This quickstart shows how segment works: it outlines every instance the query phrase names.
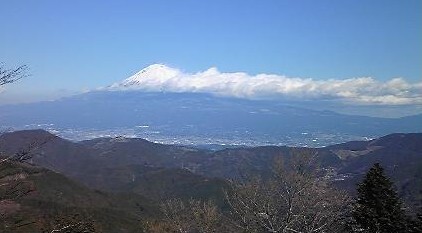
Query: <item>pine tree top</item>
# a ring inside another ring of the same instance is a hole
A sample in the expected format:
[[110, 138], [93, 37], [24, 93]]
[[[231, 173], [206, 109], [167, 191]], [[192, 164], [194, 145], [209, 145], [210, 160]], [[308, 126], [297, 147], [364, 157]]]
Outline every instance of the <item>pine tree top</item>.
[[402, 226], [403, 226], [405, 217], [401, 202], [391, 180], [384, 174], [384, 170], [379, 163], [376, 163], [367, 173], [363, 181], [358, 186], [358, 195], [353, 212], [353, 217], [359, 225], [370, 232], [400, 232]]

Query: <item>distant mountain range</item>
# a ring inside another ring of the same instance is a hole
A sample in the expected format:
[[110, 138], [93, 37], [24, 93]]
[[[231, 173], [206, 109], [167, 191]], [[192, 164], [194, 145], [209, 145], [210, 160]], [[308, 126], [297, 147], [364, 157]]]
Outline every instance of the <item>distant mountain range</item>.
[[365, 140], [396, 132], [406, 133], [417, 132], [422, 132], [422, 115], [418, 115], [394, 119], [345, 115], [329, 111], [318, 111], [295, 107], [279, 101], [263, 100], [251, 100], [222, 97], [217, 97], [209, 94], [191, 93], [176, 93], [133, 91], [112, 91], [106, 90], [91, 92], [62, 99], [55, 101], [5, 106], [0, 106], [0, 125], [5, 128], [24, 129], [41, 128], [73, 140], [81, 140], [99, 137], [122, 135], [128, 137], [135, 137], [146, 138], [153, 141], [169, 144], [200, 145], [245, 145], [249, 146], [272, 145], [283, 145], [320, 147], [353, 140]]
[[[287, 158], [294, 153], [308, 148], [301, 148], [269, 146], [246, 148], [236, 148], [214, 151], [181, 146], [158, 144], [141, 139], [117, 138], [103, 138], [77, 142], [68, 141], [41, 130], [32, 130], [4, 134], [0, 138], [0, 148], [5, 153], [12, 153], [21, 149], [30, 143], [49, 141], [44, 145], [35, 151], [31, 162], [66, 175], [85, 184], [105, 191], [116, 190], [134, 192], [153, 198], [170, 196], [183, 190], [191, 190], [183, 187], [195, 184], [200, 196], [209, 193], [219, 193], [216, 187], [225, 186], [221, 179], [238, 178], [243, 174], [256, 174], [263, 175], [270, 170], [275, 156], [282, 156]], [[401, 194], [410, 200], [415, 200], [419, 193], [418, 187], [422, 187], [422, 133], [412, 133], [410, 134], [393, 134], [369, 141], [354, 141], [322, 148], [312, 149], [316, 154], [317, 161], [326, 176], [340, 186], [353, 191], [356, 183], [374, 162], [380, 162], [394, 179]], [[151, 184], [164, 183], [174, 188], [168, 189], [158, 186], [151, 186], [150, 180], [157, 180]]]

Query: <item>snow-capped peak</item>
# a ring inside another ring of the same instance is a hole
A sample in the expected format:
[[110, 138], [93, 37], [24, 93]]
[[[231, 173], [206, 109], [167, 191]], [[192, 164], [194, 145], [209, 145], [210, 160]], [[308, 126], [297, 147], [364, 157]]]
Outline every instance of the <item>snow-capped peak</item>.
[[110, 88], [134, 88], [136, 89], [145, 87], [149, 87], [157, 85], [161, 85], [162, 83], [172, 79], [181, 74], [181, 73], [178, 69], [172, 68], [162, 64], [153, 64], [141, 70], [132, 76], [126, 79], [119, 83], [113, 84]]

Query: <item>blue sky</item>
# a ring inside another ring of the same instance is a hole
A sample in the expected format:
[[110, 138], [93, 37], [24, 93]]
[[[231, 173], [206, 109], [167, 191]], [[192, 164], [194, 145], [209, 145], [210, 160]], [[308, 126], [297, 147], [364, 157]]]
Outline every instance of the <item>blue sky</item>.
[[382, 82], [401, 76], [410, 83], [420, 82], [422, 77], [422, 1], [417, 0], [395, 1], [358, 1], [354, 0], [346, 1], [304, 1], [300, 0], [282, 1], [250, 1], [246, 0], [232, 1], [223, 0], [207, 1], [188, 0], [172, 1], [69, 1], [16, 0], [2, 2], [0, 48], [0, 61], [9, 67], [27, 63], [31, 68], [32, 77], [9, 86], [0, 95], [1, 103], [41, 99], [108, 85], [128, 77], [142, 68], [155, 63], [164, 63], [188, 73], [203, 71], [214, 66], [223, 72], [245, 72], [251, 75], [262, 73], [275, 74], [319, 80], [372, 77]]

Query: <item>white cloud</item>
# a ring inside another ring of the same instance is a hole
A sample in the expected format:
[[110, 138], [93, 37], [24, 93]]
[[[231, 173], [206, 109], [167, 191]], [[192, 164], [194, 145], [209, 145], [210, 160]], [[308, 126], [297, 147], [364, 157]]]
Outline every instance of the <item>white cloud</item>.
[[179, 92], [191, 92], [210, 93], [219, 95], [250, 99], [271, 98], [284, 98], [314, 100], [339, 100], [343, 102], [354, 104], [393, 105], [422, 105], [422, 83], [411, 84], [407, 82], [402, 78], [395, 78], [385, 82], [378, 81], [370, 77], [366, 77], [343, 79], [316, 80], [309, 78], [294, 78], [281, 75], [267, 74], [250, 75], [242, 72], [226, 73], [222, 73], [215, 68], [211, 68], [205, 71], [192, 74], [183, 72], [177, 69], [168, 67], [164, 65], [156, 64], [144, 69], [120, 83], [113, 84], [108, 88], [111, 90], [133, 90], [156, 91]]

